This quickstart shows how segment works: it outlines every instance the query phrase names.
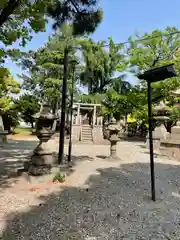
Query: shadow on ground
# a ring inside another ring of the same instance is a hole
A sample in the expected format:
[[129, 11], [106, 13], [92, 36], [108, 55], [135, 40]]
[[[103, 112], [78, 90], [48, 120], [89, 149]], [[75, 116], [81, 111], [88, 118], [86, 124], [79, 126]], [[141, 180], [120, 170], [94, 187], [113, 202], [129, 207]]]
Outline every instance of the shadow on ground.
[[97, 155], [96, 157], [101, 159], [105, 159], [109, 157], [105, 155]]
[[[154, 157], [157, 158], [168, 158], [168, 156], [160, 152], [159, 153], [155, 152], [154, 153]], [[151, 153], [148, 151], [143, 151], [143, 153], [148, 155]]]
[[76, 164], [77, 163], [84, 161], [92, 161], [95, 159], [86, 155], [72, 155], [71, 157], [72, 163]]
[[132, 137], [125, 136], [121, 138], [121, 139], [125, 141], [131, 142], [135, 143], [133, 142], [140, 142], [145, 143], [146, 142], [146, 138], [145, 137], [133, 136]]
[[[137, 163], [135, 164], [123, 164], [118, 168], [99, 169], [97, 174], [90, 177], [87, 182], [90, 188], [86, 189], [73, 187], [66, 187], [58, 193], [43, 197], [41, 196], [41, 204], [38, 206], [33, 206], [26, 212], [19, 213], [15, 212], [6, 217], [6, 228], [3, 233], [3, 240], [16, 239], [34, 239], [54, 240], [59, 239], [65, 240], [72, 239], [76, 240], [87, 239], [146, 239], [179, 239], [179, 233], [177, 233], [180, 225], [180, 170], [179, 166], [156, 163], [156, 184], [157, 202], [155, 203], [150, 200], [150, 181], [149, 164], [143, 163]], [[88, 234], [89, 237], [98, 237], [96, 238], [86, 238]]]
[[[30, 157], [34, 148], [37, 146], [38, 142], [36, 141], [13, 140], [9, 140], [7, 144], [3, 144], [5, 145], [0, 148], [0, 189], [5, 188], [11, 187], [13, 182], [14, 183], [18, 182], [19, 177], [17, 173], [18, 169], [23, 169], [24, 165], [24, 161], [27, 161]], [[90, 157], [85, 155], [78, 156], [73, 154], [71, 158], [72, 162], [73, 167], [74, 166], [78, 164], [78, 163], [86, 160], [91, 161], [94, 159]], [[69, 174], [73, 173], [72, 169], [69, 169]], [[57, 152], [53, 154], [57, 155]], [[67, 162], [67, 157], [65, 157], [65, 158]]]
[[23, 163], [28, 159], [33, 150], [37, 144], [37, 142], [35, 141], [29, 141], [17, 140], [19, 141], [13, 140], [9, 140], [7, 144], [3, 144], [5, 145], [0, 148], [0, 188], [5, 188], [9, 186], [9, 179], [13, 177], [13, 182], [17, 182], [17, 178], [15, 178], [15, 174], [17, 170], [18, 169], [23, 167]]

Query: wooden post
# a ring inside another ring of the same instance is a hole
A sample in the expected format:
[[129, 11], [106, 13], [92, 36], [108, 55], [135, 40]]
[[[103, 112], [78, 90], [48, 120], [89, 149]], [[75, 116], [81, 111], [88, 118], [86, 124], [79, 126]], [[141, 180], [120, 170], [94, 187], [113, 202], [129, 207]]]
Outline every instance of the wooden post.
[[93, 128], [95, 126], [96, 122], [96, 105], [94, 106], [93, 115]]
[[77, 115], [76, 124], [79, 124], [80, 122], [79, 115], [80, 117], [80, 104], [78, 104]]

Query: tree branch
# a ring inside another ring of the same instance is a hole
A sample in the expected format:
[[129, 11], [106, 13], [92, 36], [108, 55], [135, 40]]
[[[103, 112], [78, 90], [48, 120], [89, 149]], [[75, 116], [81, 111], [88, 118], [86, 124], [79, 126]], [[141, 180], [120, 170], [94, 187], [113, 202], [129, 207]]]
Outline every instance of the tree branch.
[[70, 0], [71, 3], [74, 7], [77, 13], [78, 12], [80, 15], [80, 12], [74, 1], [75, 0]]
[[22, 2], [22, 0], [9, 0], [8, 5], [1, 11], [0, 18], [0, 27], [9, 19], [10, 15], [14, 13], [14, 12], [17, 8]]

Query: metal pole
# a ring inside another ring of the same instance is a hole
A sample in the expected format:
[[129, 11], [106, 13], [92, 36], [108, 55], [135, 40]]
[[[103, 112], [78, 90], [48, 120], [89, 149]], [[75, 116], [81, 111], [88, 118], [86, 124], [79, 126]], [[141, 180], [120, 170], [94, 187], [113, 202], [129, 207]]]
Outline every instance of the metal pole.
[[66, 107], [67, 89], [68, 71], [68, 50], [69, 49], [65, 48], [64, 53], [64, 64], [63, 62], [64, 68], [63, 80], [62, 95], [61, 112], [60, 132], [59, 145], [58, 163], [61, 164], [63, 164], [64, 156], [64, 146], [65, 128], [65, 123]]
[[148, 112], [149, 128], [149, 142], [150, 158], [150, 162], [151, 178], [151, 188], [152, 200], [155, 201], [155, 181], [154, 164], [154, 159], [153, 148], [153, 144], [152, 127], [152, 92], [151, 83], [152, 82], [148, 81]]
[[72, 128], [73, 112], [73, 103], [74, 89], [75, 73], [75, 68], [73, 68], [73, 72], [72, 85], [71, 99], [70, 104], [70, 130], [69, 135], [70, 133], [69, 142], [68, 157], [68, 162], [71, 162], [71, 158], [72, 142]]

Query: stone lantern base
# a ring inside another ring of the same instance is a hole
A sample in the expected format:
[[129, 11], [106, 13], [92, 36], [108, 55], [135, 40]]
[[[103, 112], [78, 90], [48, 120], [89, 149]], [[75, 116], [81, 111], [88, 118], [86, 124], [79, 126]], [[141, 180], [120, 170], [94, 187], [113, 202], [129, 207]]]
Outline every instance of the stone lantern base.
[[51, 171], [51, 167], [56, 164], [57, 161], [55, 156], [53, 156], [53, 154], [49, 146], [48, 142], [41, 142], [34, 151], [33, 155], [31, 156], [31, 160], [27, 162], [24, 163], [24, 170], [29, 172], [29, 174], [36, 176], [45, 174], [49, 174]]
[[110, 139], [110, 156], [107, 158], [112, 159], [119, 159], [116, 154], [116, 152], [117, 142], [119, 141]]
[[[161, 126], [156, 127], [154, 131], [152, 133], [153, 141], [154, 149], [157, 150], [160, 148], [161, 141], [163, 140], [163, 141], [167, 139], [169, 135], [169, 134], [166, 129], [164, 125], [164, 124], [159, 125]], [[149, 147], [149, 133], [148, 133], [146, 138], [146, 142], [145, 144], [148, 149]]]
[[119, 140], [118, 138], [114, 136], [114, 137], [111, 136], [110, 140], [109, 138], [110, 144], [110, 155], [107, 157], [105, 158], [108, 160], [120, 160], [120, 159], [117, 155], [117, 144]]

